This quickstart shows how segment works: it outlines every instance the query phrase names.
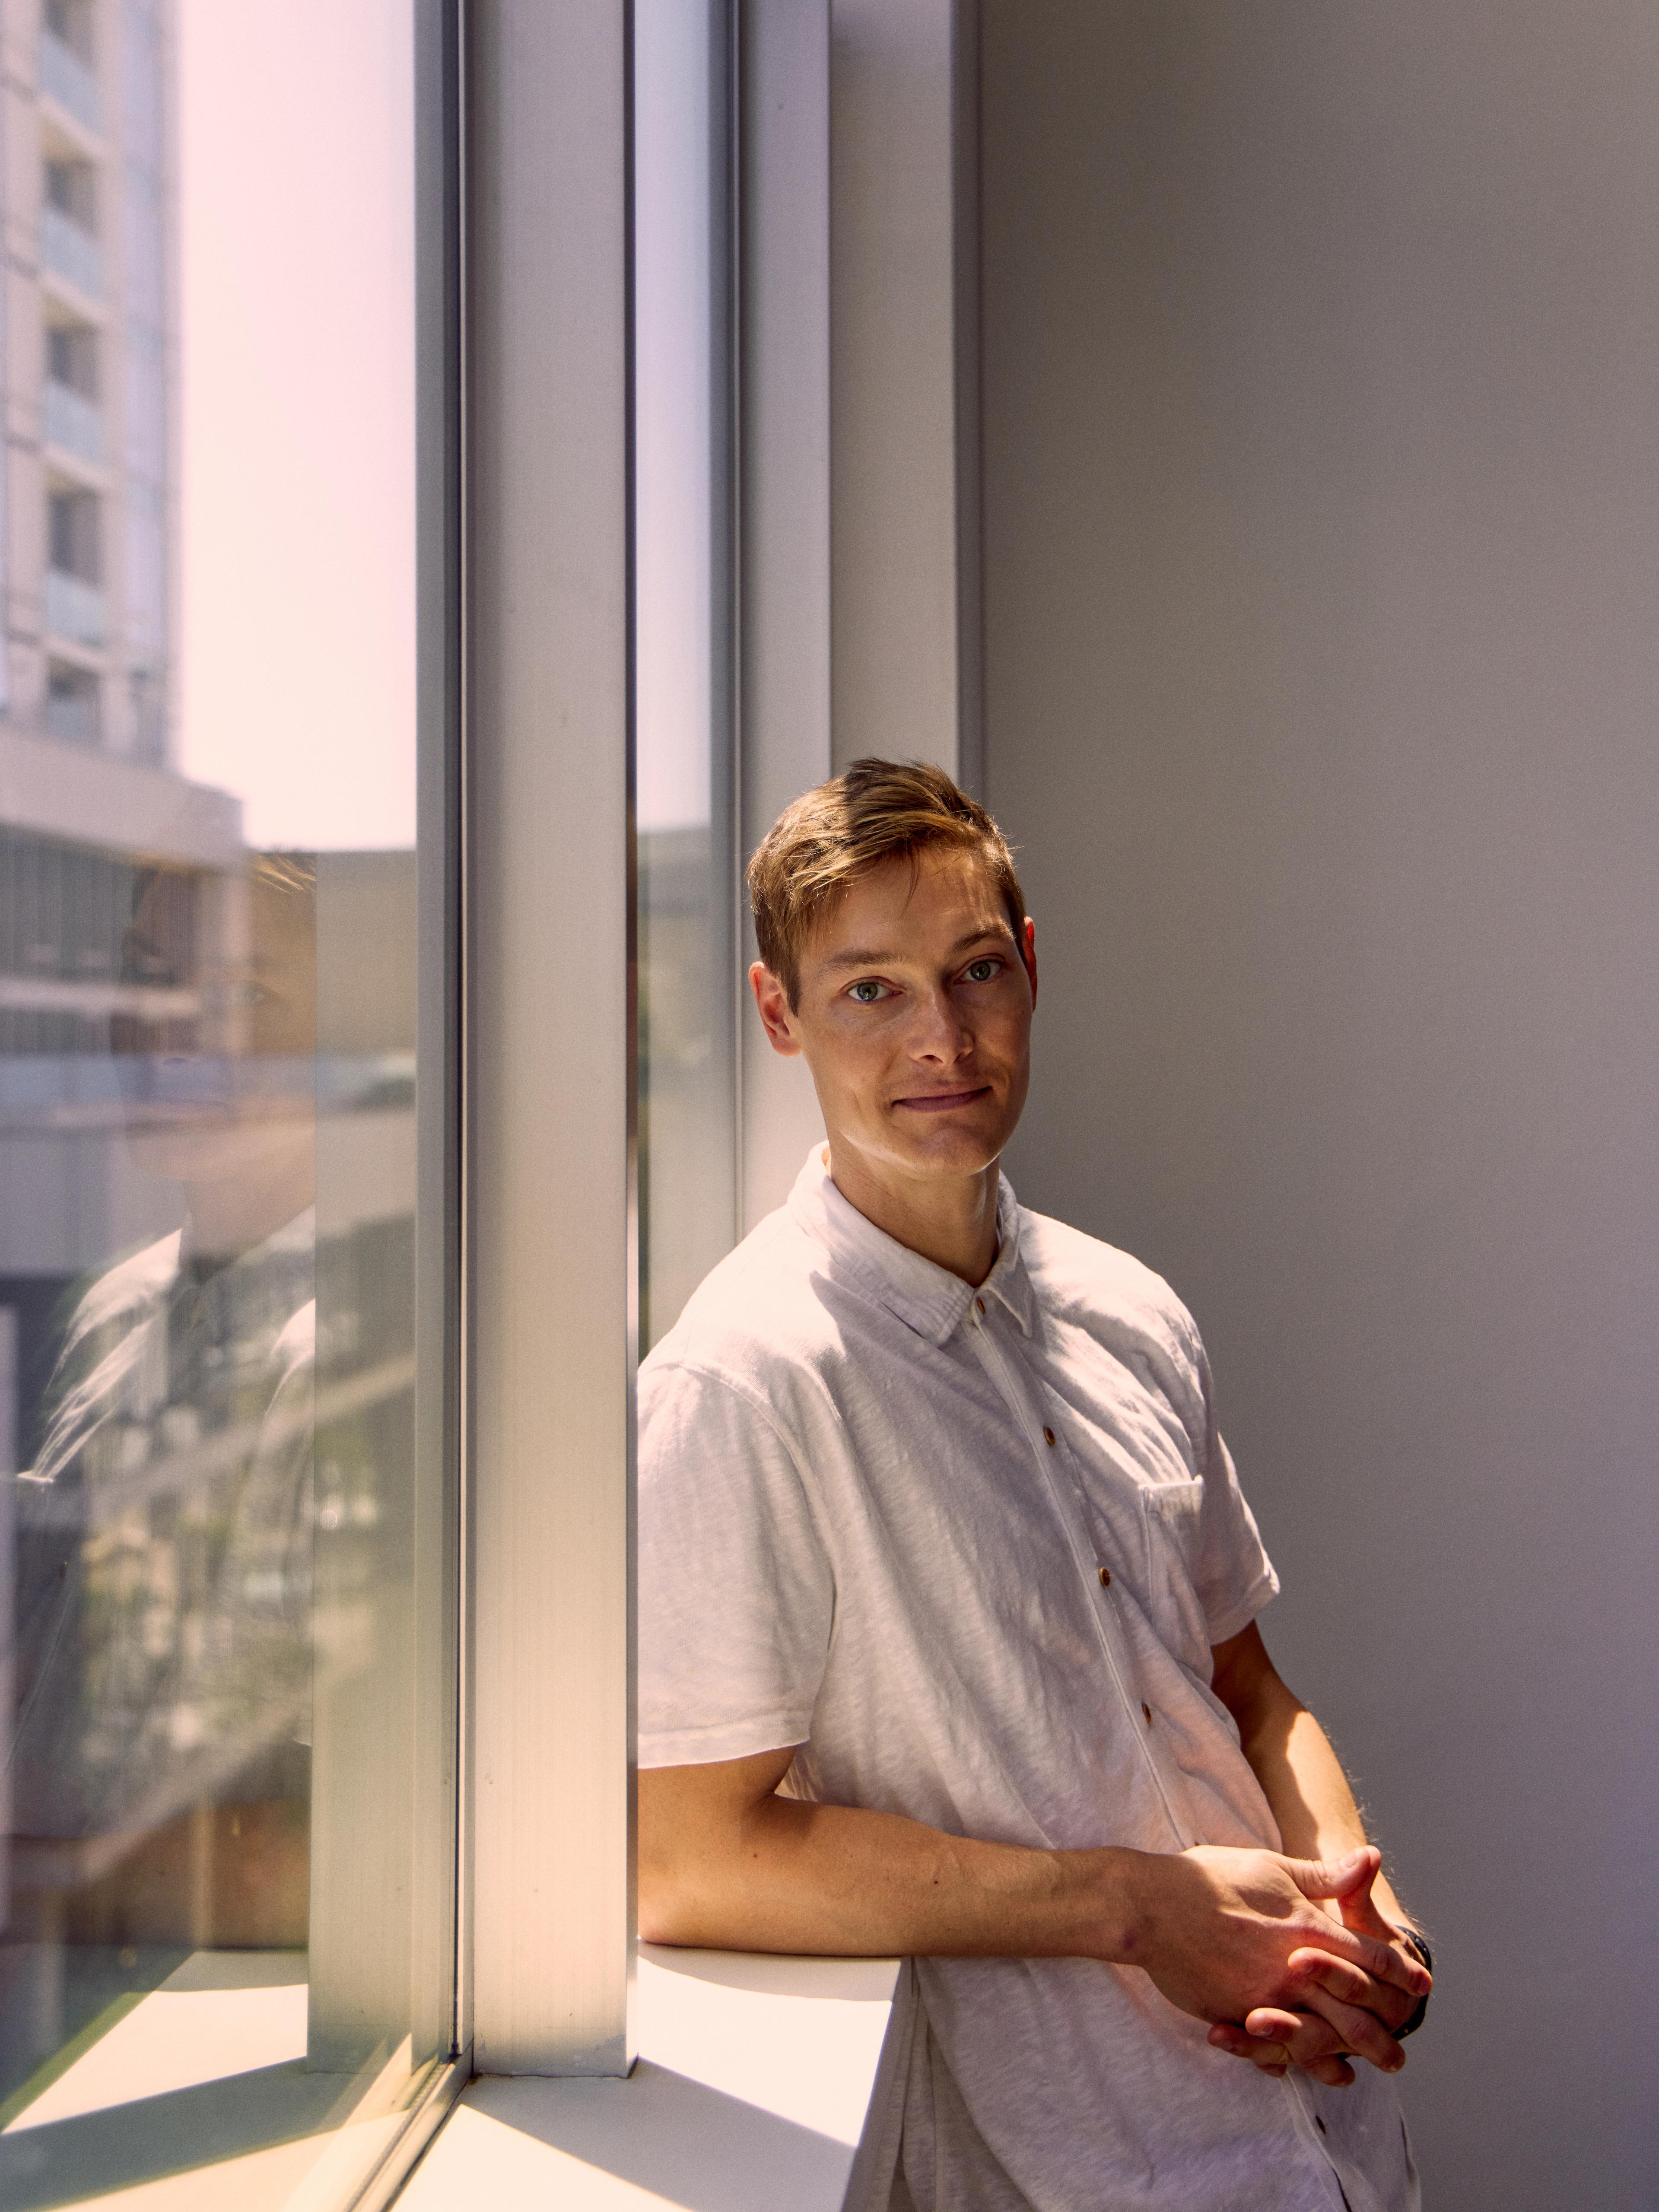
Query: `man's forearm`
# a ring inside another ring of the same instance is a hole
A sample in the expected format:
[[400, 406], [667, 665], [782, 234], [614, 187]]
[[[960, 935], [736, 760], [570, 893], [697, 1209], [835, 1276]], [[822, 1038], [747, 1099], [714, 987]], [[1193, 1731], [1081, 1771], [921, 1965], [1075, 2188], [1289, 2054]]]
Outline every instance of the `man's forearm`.
[[[1354, 1795], [1330, 1741], [1316, 1717], [1274, 1674], [1239, 1715], [1242, 1748], [1261, 1787], [1278, 1824], [1285, 1850], [1294, 1856], [1329, 1859], [1369, 1840]], [[1370, 1893], [1384, 1919], [1407, 1925], [1408, 1918], [1384, 1876], [1379, 1874]]]
[[1425, 1978], [1371, 1936], [1334, 1923], [1318, 1903], [1352, 1886], [1357, 1869], [1313, 1866], [1261, 1850], [1205, 1846], [1164, 1855], [1113, 1846], [1057, 1851], [952, 1837], [916, 1821], [872, 1810], [809, 1803], [775, 1795], [791, 1760], [787, 1750], [710, 1765], [651, 1770], [640, 1775], [640, 1933], [669, 1944], [827, 1954], [1082, 1957], [1141, 1968], [1171, 2003], [1205, 2021], [1238, 2021], [1250, 2007], [1284, 2000], [1301, 1985], [1292, 1957], [1312, 1950], [1334, 1972], [1345, 1960], [1352, 1980], [1384, 1973], [1409, 1992]]
[[713, 1947], [834, 1954], [1093, 1956], [1127, 1960], [1135, 1950], [1134, 1851], [1055, 1851], [961, 1838], [893, 1814], [771, 1797], [744, 1814], [730, 1848], [678, 1852], [659, 1868], [642, 1870], [641, 1931], [649, 1940]]

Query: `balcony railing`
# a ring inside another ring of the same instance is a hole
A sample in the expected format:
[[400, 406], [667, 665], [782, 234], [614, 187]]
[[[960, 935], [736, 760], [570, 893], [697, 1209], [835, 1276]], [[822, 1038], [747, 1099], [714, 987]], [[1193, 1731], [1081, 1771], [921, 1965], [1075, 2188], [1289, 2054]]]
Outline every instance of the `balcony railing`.
[[48, 30], [42, 30], [40, 51], [40, 84], [42, 91], [58, 102], [87, 129], [95, 133], [101, 129], [99, 89], [94, 75], [73, 49]]
[[48, 201], [41, 205], [40, 229], [40, 256], [43, 264], [88, 295], [97, 296], [102, 293], [102, 254], [97, 240], [60, 209]]
[[73, 387], [50, 377], [43, 386], [43, 417], [46, 444], [66, 450], [92, 464], [100, 465], [105, 459], [104, 417], [98, 405]]
[[45, 627], [47, 634], [92, 647], [103, 645], [106, 629], [105, 597], [101, 588], [65, 571], [49, 568], [44, 578]]

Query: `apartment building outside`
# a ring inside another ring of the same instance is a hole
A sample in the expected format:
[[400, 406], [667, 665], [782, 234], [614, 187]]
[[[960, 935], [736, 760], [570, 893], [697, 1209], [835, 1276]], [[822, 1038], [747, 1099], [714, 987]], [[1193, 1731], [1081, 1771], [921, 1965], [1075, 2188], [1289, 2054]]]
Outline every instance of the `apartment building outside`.
[[9, 0], [5, 15], [5, 148], [8, 710], [20, 725], [154, 766], [166, 763], [174, 486], [170, 467], [175, 321], [171, 301], [168, 24], [162, 0]]
[[[161, 1229], [167, 1195], [131, 1167], [122, 1141], [110, 1048], [113, 1024], [152, 1049], [197, 1040], [204, 945], [234, 926], [234, 869], [241, 848], [240, 803], [176, 773], [177, 472], [176, 257], [173, 250], [173, 25], [167, 0], [0, 0], [0, 368], [4, 443], [0, 485], [0, 1289], [13, 1373], [0, 1443], [23, 1454], [52, 1306], [77, 1273]], [[134, 932], [135, 901], [144, 888], [154, 928]]]

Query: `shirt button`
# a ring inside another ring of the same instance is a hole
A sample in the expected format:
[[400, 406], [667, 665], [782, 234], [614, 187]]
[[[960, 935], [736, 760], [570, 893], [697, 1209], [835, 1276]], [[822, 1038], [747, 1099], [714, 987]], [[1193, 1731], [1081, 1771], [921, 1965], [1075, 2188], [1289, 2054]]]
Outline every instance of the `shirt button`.
[[975, 1302], [977, 1310], [981, 1316], [985, 1316], [987, 1310], [983, 1298], [976, 1297]]
[[1055, 1434], [1052, 1428], [1045, 1425], [1042, 1431], [1045, 1442], [1048, 1446], [1053, 1447], [1056, 1443]]
[[1149, 1705], [1143, 1701], [1141, 1708], [1146, 1723], [1150, 1726], [1152, 1721], [1152, 1713]]
[[1109, 1570], [1103, 1565], [1099, 1568], [1099, 1578], [1102, 1587], [1109, 1587], [1111, 1580]]

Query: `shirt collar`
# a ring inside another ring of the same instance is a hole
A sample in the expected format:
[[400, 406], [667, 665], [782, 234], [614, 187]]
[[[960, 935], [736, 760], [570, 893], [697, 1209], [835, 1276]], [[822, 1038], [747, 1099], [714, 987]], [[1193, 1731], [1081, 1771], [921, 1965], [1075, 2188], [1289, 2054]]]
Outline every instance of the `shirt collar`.
[[811, 1151], [791, 1194], [787, 1208], [797, 1224], [825, 1250], [836, 1271], [856, 1278], [896, 1317], [935, 1344], [943, 1345], [961, 1323], [975, 1297], [1000, 1304], [1024, 1333], [1030, 1334], [1033, 1316], [1032, 1288], [1019, 1251], [1019, 1207], [1006, 1176], [1000, 1179], [998, 1200], [998, 1254], [990, 1273], [977, 1289], [888, 1236], [857, 1210], [836, 1186], [829, 1174], [826, 1148], [820, 1143]]

